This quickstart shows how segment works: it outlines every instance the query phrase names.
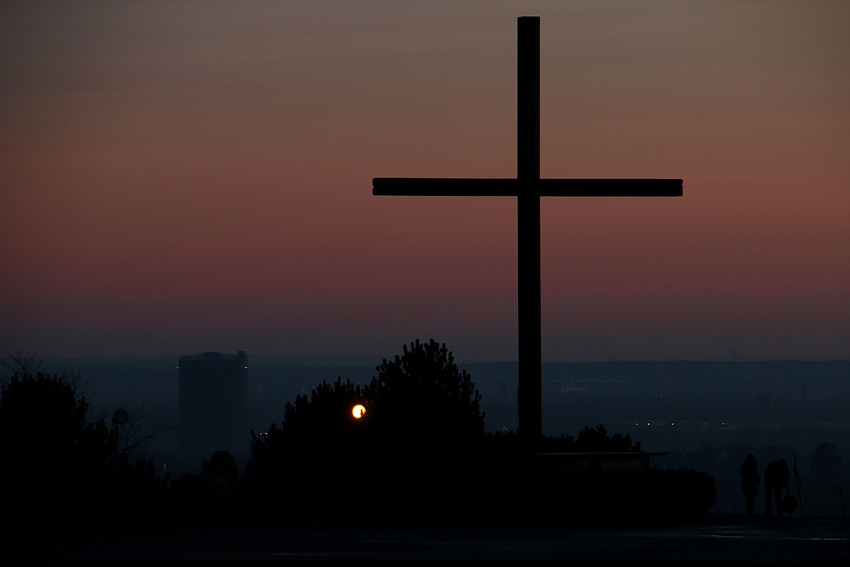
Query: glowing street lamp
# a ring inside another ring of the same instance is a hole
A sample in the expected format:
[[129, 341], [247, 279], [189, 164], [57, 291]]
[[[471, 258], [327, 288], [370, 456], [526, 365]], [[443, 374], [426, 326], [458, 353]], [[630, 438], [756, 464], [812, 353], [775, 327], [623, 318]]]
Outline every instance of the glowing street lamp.
[[363, 417], [363, 416], [366, 412], [366, 408], [362, 405], [360, 404], [356, 404], [352, 409], [352, 414], [355, 419], [359, 419]]

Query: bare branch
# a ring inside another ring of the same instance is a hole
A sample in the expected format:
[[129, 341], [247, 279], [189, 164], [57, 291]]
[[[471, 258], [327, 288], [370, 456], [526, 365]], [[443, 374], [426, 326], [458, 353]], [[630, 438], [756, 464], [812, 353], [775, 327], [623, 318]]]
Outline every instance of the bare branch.
[[38, 357], [36, 353], [25, 353], [22, 349], [17, 349], [13, 352], [7, 352], [7, 356], [4, 360], [0, 360], [0, 365], [8, 369], [14, 375], [16, 374], [22, 377], [29, 375], [34, 376], [40, 371], [44, 370], [46, 367], [45, 361]]
[[126, 424], [120, 426], [119, 448], [121, 452], [130, 455], [142, 450], [152, 443], [155, 439], [166, 432], [173, 431], [177, 427], [169, 427], [167, 423], [155, 418], [161, 415], [160, 411], [146, 411], [146, 399], [140, 395], [140, 403], [136, 408], [129, 412], [129, 419]]

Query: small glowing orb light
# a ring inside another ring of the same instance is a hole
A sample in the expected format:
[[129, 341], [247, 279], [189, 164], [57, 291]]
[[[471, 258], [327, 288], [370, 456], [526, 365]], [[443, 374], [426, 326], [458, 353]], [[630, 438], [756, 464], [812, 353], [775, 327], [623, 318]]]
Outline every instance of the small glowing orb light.
[[354, 418], [359, 419], [366, 413], [366, 410], [364, 406], [360, 404], [356, 404], [352, 409], [352, 414]]

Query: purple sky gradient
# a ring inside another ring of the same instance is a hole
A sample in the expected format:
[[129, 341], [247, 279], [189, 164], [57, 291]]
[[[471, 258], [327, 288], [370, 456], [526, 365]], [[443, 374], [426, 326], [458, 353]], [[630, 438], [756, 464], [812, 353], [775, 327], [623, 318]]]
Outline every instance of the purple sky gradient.
[[681, 199], [544, 199], [542, 212], [543, 360], [656, 359], [727, 359], [734, 348], [742, 358], [850, 358], [850, 24], [850, 4], [842, 2], [306, 2], [190, 1], [178, 2], [3, 2], [0, 10], [0, 349], [33, 351], [45, 356], [139, 356], [219, 350], [269, 354], [392, 355], [414, 338], [445, 341], [462, 361], [516, 359], [516, 213], [513, 199], [371, 197], [370, 179], [377, 176], [510, 177], [516, 172], [516, 16], [541, 15], [541, 171], [543, 177], [683, 177], [685, 194]]

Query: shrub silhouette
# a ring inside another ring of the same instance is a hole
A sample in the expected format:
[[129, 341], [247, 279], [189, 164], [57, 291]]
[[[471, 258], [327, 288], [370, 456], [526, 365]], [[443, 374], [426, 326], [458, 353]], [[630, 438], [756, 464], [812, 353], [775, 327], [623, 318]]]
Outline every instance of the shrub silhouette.
[[418, 450], [436, 449], [442, 452], [463, 447], [479, 440], [484, 435], [484, 414], [480, 409], [481, 396], [468, 373], [458, 369], [452, 354], [447, 348], [431, 339], [426, 345], [417, 341], [403, 347], [403, 355], [391, 361], [384, 360], [377, 368], [378, 374], [365, 389], [364, 395], [368, 412], [366, 417], [369, 427], [382, 437], [388, 448], [412, 447]]
[[107, 475], [110, 501], [109, 511], [111, 520], [119, 519], [124, 522], [144, 521], [148, 515], [159, 513], [169, 505], [169, 495], [168, 488], [170, 477], [167, 473], [163, 478], [158, 475], [155, 463], [150, 459], [144, 458], [130, 459], [130, 454], [122, 451], [116, 459], [109, 462]]
[[129, 453], [118, 449], [120, 433], [118, 428], [108, 429], [103, 419], [88, 421], [89, 406], [85, 396], [79, 395], [75, 379], [62, 375], [38, 374], [13, 375], [0, 391], [0, 452], [4, 465], [0, 470], [0, 481], [5, 491], [19, 493], [23, 498], [7, 499], [2, 518], [17, 530], [26, 530], [37, 524], [39, 528], [60, 529], [107, 521], [137, 519], [166, 505], [168, 477], [159, 478], [153, 462], [146, 459], [131, 461]]
[[328, 384], [324, 381], [311, 391], [310, 400], [305, 396], [297, 396], [294, 404], [288, 403], [285, 408], [282, 428], [279, 432], [286, 440], [304, 451], [317, 451], [326, 452], [348, 448], [355, 440], [358, 421], [352, 414], [352, 409], [355, 405], [364, 403], [360, 386], [353, 385], [349, 380], [344, 383], [339, 379], [334, 384]]
[[480, 408], [481, 397], [468, 373], [458, 369], [452, 353], [445, 346], [431, 339], [425, 344], [416, 341], [404, 346], [402, 355], [391, 361], [385, 360], [376, 369], [378, 373], [364, 390], [365, 405], [367, 409], [365, 420], [369, 457], [368, 464], [374, 471], [371, 478], [380, 483], [372, 495], [393, 495], [377, 505], [425, 510], [434, 507], [444, 508], [452, 502], [462, 502], [469, 485], [459, 480], [474, 477], [477, 462], [475, 454], [484, 438], [484, 414]]
[[[251, 458], [247, 464], [243, 485], [247, 498], [256, 507], [310, 507], [331, 505], [342, 497], [341, 477], [359, 478], [365, 448], [362, 437], [364, 423], [354, 418], [351, 411], [354, 405], [363, 403], [361, 387], [339, 380], [332, 384], [324, 382], [312, 390], [310, 396], [297, 396], [294, 404], [288, 403], [285, 408], [283, 421], [279, 429], [273, 423], [267, 431], [258, 435], [252, 431]], [[300, 487], [293, 492], [292, 486]]]
[[[302, 506], [345, 507], [361, 505], [372, 508], [401, 503], [400, 494], [421, 496], [441, 490], [451, 469], [458, 475], [461, 461], [468, 460], [468, 450], [483, 437], [484, 423], [478, 394], [468, 373], [459, 371], [452, 355], [445, 346], [430, 340], [426, 345], [417, 341], [404, 346], [403, 355], [377, 366], [377, 374], [367, 386], [362, 387], [338, 380], [333, 384], [323, 383], [312, 390], [310, 397], [298, 396], [293, 404], [287, 404], [280, 429], [273, 424], [264, 436], [253, 433], [252, 456], [245, 473], [245, 489], [253, 501], [275, 502], [277, 506]], [[362, 485], [364, 489], [359, 495], [352, 494], [341, 478]], [[367, 411], [361, 419], [355, 419], [350, 411], [357, 404], [363, 404]], [[302, 487], [296, 491], [287, 490], [292, 486]]]
[[572, 522], [623, 520], [637, 521], [646, 520], [680, 520], [699, 517], [708, 513], [716, 500], [716, 483], [708, 473], [689, 470], [653, 469], [646, 470], [620, 468], [600, 471], [584, 471], [561, 475], [536, 476], [506, 493], [495, 507], [492, 503], [482, 502], [482, 509], [492, 517], [499, 514], [539, 521]]
[[[325, 382], [285, 407], [283, 423], [260, 435], [253, 433], [252, 456], [243, 479], [243, 493], [252, 508], [322, 512], [343, 510], [448, 515], [455, 517], [497, 517], [560, 521], [592, 517], [600, 518], [683, 517], [706, 513], [715, 500], [714, 480], [707, 474], [690, 471], [629, 470], [587, 471], [569, 475], [534, 466], [535, 457], [514, 433], [485, 434], [481, 398], [469, 374], [459, 370], [446, 346], [432, 341], [406, 344], [401, 355], [376, 367], [377, 375], [363, 388], [338, 379], [333, 385]], [[582, 429], [575, 438], [568, 435], [544, 438], [536, 449], [542, 452], [640, 452], [640, 442], [633, 443], [629, 435], [610, 434], [601, 425]], [[352, 417], [351, 408], [360, 402], [366, 407], [366, 414], [359, 420]]]
[[88, 404], [84, 396], [78, 396], [74, 385], [63, 377], [39, 374], [35, 375], [15, 375], [0, 390], [0, 450], [4, 463], [0, 470], [4, 492], [22, 494], [23, 498], [6, 500], [3, 517], [20, 525], [35, 521], [44, 526], [56, 526], [73, 519], [93, 517], [106, 503], [110, 493], [105, 487], [108, 481], [107, 464], [113, 453], [115, 439], [102, 420], [87, 422]]
[[615, 434], [609, 437], [608, 433], [604, 425], [600, 424], [596, 428], [586, 427], [580, 431], [575, 439], [566, 434], [556, 437], [544, 437], [540, 444], [541, 452], [639, 452], [641, 443], [632, 443], [629, 433], [625, 435]]

